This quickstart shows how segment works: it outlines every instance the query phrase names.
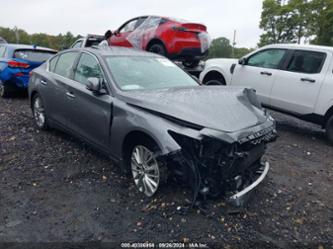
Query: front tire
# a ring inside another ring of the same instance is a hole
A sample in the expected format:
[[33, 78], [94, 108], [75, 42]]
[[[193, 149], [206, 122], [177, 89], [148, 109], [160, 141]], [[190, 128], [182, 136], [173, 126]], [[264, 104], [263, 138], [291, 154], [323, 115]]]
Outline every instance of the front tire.
[[35, 95], [34, 95], [32, 103], [32, 110], [35, 123], [39, 129], [44, 130], [48, 130], [49, 128], [48, 124], [45, 110], [42, 98], [37, 94]]
[[208, 86], [221, 85], [226, 85], [224, 81], [220, 79], [213, 79], [208, 81], [204, 84]]
[[328, 119], [325, 126], [326, 134], [327, 137], [330, 143], [333, 144], [333, 115], [331, 115]]
[[166, 165], [160, 160], [158, 160], [156, 155], [159, 150], [157, 146], [153, 143], [149, 141], [139, 141], [141, 142], [133, 146], [129, 155], [130, 168], [135, 185], [137, 189], [147, 197], [152, 197], [157, 191], [162, 183], [166, 180], [165, 177], [167, 176], [166, 171]]
[[204, 77], [202, 83], [205, 85], [211, 86], [218, 85], [226, 85], [226, 81], [223, 75], [220, 73], [216, 71], [209, 71]]

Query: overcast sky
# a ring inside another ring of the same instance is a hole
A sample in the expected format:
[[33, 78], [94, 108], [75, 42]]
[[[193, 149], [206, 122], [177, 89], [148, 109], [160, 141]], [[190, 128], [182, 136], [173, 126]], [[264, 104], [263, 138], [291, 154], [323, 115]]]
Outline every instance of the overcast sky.
[[167, 0], [163, 1], [159, 0], [141, 0], [137, 1], [123, 0], [82, 0], [78, 1], [72, 0], [11, 0], [1, 5], [0, 14], [0, 26], [13, 28], [15, 26], [25, 30], [29, 33], [36, 33], [41, 32], [55, 35], [69, 31], [76, 35], [89, 33], [102, 34], [108, 29], [115, 30], [125, 21], [136, 16], [153, 14], [158, 15], [175, 17], [202, 23], [206, 25], [212, 38], [223, 36], [226, 37], [232, 41], [233, 31], [237, 30], [236, 42], [238, 47], [255, 47], [259, 39], [261, 32], [259, 26], [262, 4], [262, 0]]

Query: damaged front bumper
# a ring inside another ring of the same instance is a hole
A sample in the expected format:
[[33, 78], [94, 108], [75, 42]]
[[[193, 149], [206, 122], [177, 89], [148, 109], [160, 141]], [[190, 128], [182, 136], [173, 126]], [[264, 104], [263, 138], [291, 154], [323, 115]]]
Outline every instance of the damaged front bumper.
[[254, 189], [264, 180], [268, 172], [270, 167], [268, 162], [266, 162], [262, 164], [262, 166], [258, 172], [258, 178], [249, 185], [244, 188], [238, 192], [234, 194], [228, 198], [228, 202], [232, 205], [239, 207], [243, 205], [246, 203]]
[[242, 132], [242, 135], [232, 137], [231, 134], [205, 129], [199, 131], [201, 136], [195, 138], [170, 131], [170, 134], [180, 146], [181, 150], [169, 155], [172, 162], [168, 165], [173, 165], [178, 175], [183, 176], [183, 179], [189, 183], [193, 191], [193, 204], [199, 199], [204, 201], [207, 197], [216, 198], [223, 195], [226, 201], [235, 206], [243, 206], [249, 199], [253, 191], [265, 178], [269, 170], [269, 163], [261, 161], [266, 149], [266, 144], [275, 140], [277, 135], [274, 124], [268, 125], [267, 126], [255, 127]]

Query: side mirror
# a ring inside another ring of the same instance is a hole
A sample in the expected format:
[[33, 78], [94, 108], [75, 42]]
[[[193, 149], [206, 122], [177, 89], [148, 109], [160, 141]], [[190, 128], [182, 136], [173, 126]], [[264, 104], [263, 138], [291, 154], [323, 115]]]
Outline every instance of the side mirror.
[[99, 93], [101, 92], [102, 84], [102, 80], [98, 78], [94, 77], [90, 77], [89, 79], [88, 77], [88, 80], [86, 88], [91, 91], [95, 93]]
[[239, 59], [238, 63], [241, 65], [246, 65], [246, 58], [243, 58]]

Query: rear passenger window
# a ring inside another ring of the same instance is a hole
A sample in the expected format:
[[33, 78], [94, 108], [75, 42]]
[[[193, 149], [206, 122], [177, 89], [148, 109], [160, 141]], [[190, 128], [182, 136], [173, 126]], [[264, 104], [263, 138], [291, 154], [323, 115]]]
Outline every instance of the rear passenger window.
[[88, 54], [85, 53], [84, 52], [80, 58], [79, 62], [75, 71], [74, 80], [83, 84], [87, 84], [88, 78], [93, 77], [101, 79], [103, 78], [103, 76], [101, 68], [97, 60], [92, 56]]
[[59, 56], [57, 56], [53, 58], [49, 61], [49, 70], [50, 72], [54, 72], [56, 64], [58, 60]]
[[72, 68], [76, 58], [78, 52], [67, 52], [61, 55], [60, 55], [54, 71], [55, 73], [67, 78], [69, 78], [71, 73]]
[[320, 73], [326, 57], [326, 53], [307, 51], [294, 51], [293, 55], [287, 68], [288, 71], [303, 73], [313, 74]]

